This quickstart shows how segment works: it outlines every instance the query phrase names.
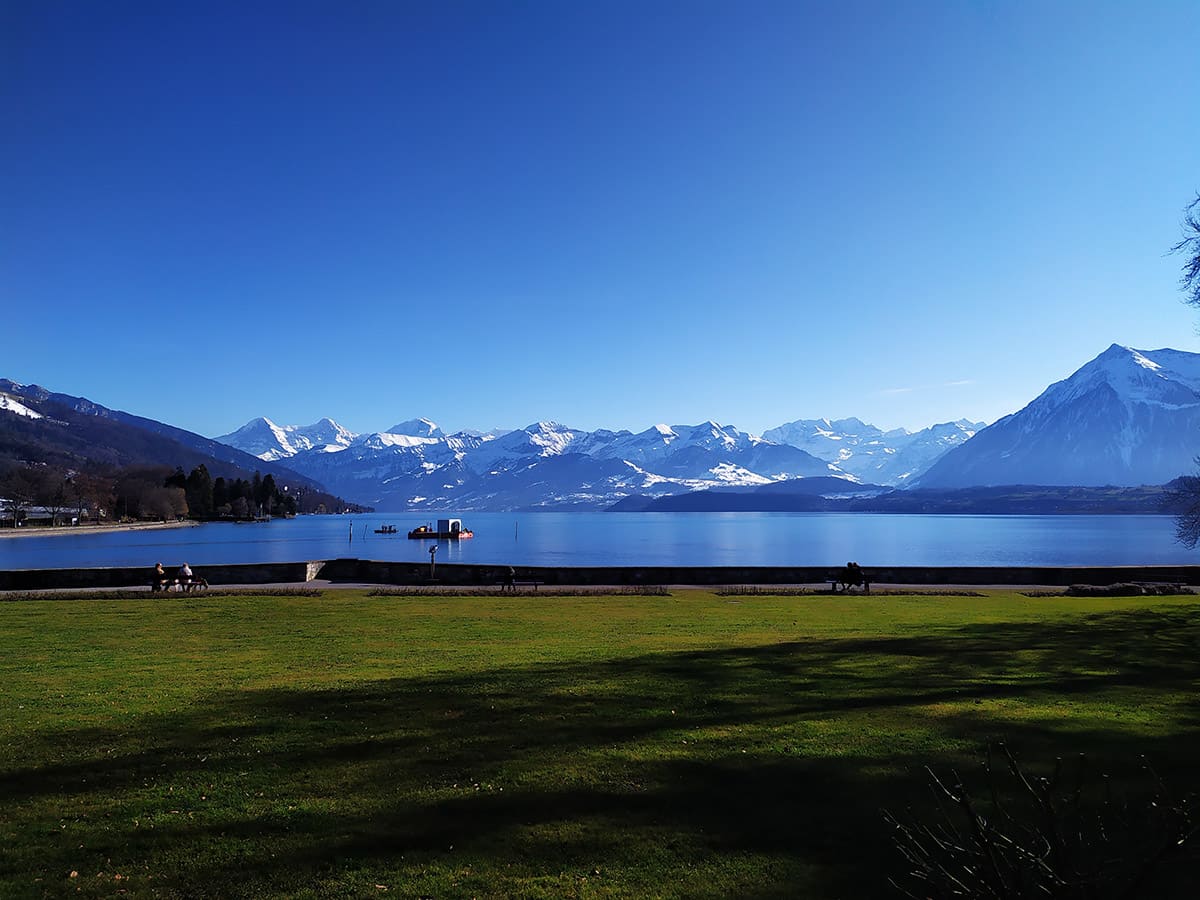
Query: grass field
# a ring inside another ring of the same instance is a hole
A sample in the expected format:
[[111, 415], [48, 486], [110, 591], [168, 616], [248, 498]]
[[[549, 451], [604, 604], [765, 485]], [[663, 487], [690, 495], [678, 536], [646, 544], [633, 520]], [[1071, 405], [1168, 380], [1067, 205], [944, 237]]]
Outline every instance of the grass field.
[[1028, 598], [1002, 591], [979, 597], [720, 597], [696, 590], [664, 597], [474, 598], [367, 597], [362, 591], [329, 591], [324, 596], [0, 603], [0, 897], [83, 896], [239, 897], [888, 896], [887, 875], [901, 867], [880, 811], [928, 808], [923, 766], [971, 770], [987, 742], [1002, 738], [1035, 768], [1082, 751], [1120, 780], [1144, 753], [1176, 790], [1200, 790], [1195, 764], [1200, 746], [1200, 597], [1118, 599]]

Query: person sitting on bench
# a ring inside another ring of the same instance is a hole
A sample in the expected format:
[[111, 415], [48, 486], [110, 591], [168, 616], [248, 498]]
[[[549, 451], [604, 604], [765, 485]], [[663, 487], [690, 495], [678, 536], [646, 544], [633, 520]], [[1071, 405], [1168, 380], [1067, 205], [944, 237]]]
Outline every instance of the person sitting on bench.
[[856, 562], [848, 562], [846, 566], [836, 577], [833, 588], [836, 593], [840, 582], [843, 591], [848, 591], [851, 586], [861, 586], [864, 593], [870, 593], [870, 587], [868, 575]]

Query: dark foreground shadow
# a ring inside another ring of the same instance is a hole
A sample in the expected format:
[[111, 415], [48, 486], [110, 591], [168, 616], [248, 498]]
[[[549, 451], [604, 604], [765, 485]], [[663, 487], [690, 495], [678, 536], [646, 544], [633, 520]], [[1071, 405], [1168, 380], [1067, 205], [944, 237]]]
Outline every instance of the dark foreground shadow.
[[[967, 627], [930, 636], [873, 640], [833, 640], [498, 669], [479, 675], [380, 680], [327, 690], [265, 690], [212, 695], [203, 706], [105, 729], [30, 736], [0, 775], [0, 827], [11, 851], [0, 855], [0, 894], [20, 896], [66, 893], [199, 897], [376, 895], [380, 885], [402, 896], [616, 895], [715, 896], [890, 896], [885, 876], [900, 865], [879, 810], [929, 810], [922, 765], [966, 767], [989, 740], [1003, 738], [1036, 768], [1057, 756], [1086, 752], [1121, 785], [1144, 753], [1179, 792], [1198, 792], [1200, 613], [1187, 607], [1096, 616], [1068, 622]], [[1167, 868], [1153, 896], [1185, 896], [1182, 879], [1193, 859]]]

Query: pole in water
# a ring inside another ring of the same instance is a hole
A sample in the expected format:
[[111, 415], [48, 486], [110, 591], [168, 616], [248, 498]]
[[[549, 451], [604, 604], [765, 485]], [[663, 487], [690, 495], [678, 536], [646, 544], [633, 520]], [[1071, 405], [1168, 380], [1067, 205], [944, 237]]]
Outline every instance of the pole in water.
[[352, 544], [353, 536], [353, 525], [354, 524], [350, 523], [349, 530], [349, 540]]
[[519, 522], [514, 522], [514, 542], [518, 541], [518, 536]]

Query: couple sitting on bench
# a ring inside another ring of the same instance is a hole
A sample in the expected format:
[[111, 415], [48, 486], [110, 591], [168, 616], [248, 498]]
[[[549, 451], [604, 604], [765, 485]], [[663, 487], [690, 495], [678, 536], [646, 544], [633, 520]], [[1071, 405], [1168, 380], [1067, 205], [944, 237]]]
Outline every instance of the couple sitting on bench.
[[151, 585], [151, 591], [166, 591], [172, 586], [178, 585], [182, 591], [189, 592], [201, 588], [208, 588], [208, 582], [202, 577], [194, 574], [187, 562], [183, 563], [174, 579], [168, 577], [161, 562], [156, 564]]
[[856, 562], [848, 562], [845, 568], [831, 576], [831, 586], [835, 594], [839, 589], [839, 584], [843, 592], [848, 590], [852, 585], [862, 587], [864, 593], [870, 593], [870, 587], [868, 575]]

